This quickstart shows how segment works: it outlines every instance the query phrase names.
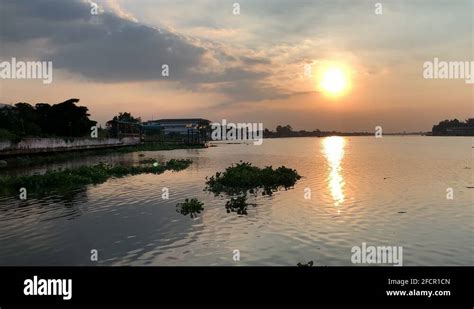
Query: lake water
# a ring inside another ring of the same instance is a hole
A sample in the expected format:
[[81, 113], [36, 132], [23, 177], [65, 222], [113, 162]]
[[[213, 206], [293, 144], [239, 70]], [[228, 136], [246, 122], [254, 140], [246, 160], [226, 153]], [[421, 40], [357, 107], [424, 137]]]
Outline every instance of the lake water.
[[[135, 164], [147, 157], [162, 160], [173, 158], [191, 158], [194, 162], [187, 170], [156, 175], [141, 175], [111, 180], [99, 185], [79, 188], [66, 195], [58, 194], [21, 201], [16, 197], [0, 197], [0, 265], [291, 265], [312, 260], [316, 266], [351, 265], [351, 248], [365, 243], [376, 246], [403, 246], [403, 265], [474, 265], [474, 190], [467, 187], [474, 187], [473, 139], [468, 137], [384, 137], [380, 139], [372, 137], [346, 137], [266, 139], [262, 146], [245, 145], [222, 145], [205, 149], [152, 152], [125, 154], [103, 157], [92, 157], [22, 172], [42, 172], [47, 168], [93, 164], [103, 161], [119, 164]], [[262, 167], [268, 165], [275, 167], [283, 165], [296, 169], [303, 177], [292, 190], [280, 191], [269, 197], [261, 196], [249, 200], [258, 204], [249, 208], [247, 217], [225, 212], [226, 199], [204, 192], [205, 178], [241, 160]], [[195, 196], [205, 203], [204, 211], [195, 219], [176, 213], [176, 203]], [[92, 249], [98, 250], [98, 262], [90, 262]], [[169, 188], [169, 200], [162, 200], [163, 187]], [[233, 261], [234, 250], [240, 250], [240, 261]], [[453, 188], [453, 199], [448, 199], [449, 188]]]

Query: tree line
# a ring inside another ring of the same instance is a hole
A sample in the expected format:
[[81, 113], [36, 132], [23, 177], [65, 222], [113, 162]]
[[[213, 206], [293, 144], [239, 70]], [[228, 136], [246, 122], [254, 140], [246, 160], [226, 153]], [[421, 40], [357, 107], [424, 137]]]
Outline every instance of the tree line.
[[448, 120], [444, 120], [433, 126], [432, 131], [433, 134], [441, 135], [445, 135], [449, 134], [448, 130], [454, 128], [473, 128], [474, 126], [474, 118], [471, 118], [464, 121], [466, 122], [460, 121], [458, 119]]
[[33, 105], [26, 103], [18, 103], [12, 106], [3, 106], [0, 110], [0, 137], [11, 139], [27, 137], [79, 137], [88, 136], [91, 131], [91, 127], [95, 126], [97, 122], [90, 119], [87, 107], [75, 105], [79, 102], [79, 99], [72, 98], [61, 103], [51, 105], [46, 103], [40, 103]]
[[318, 129], [311, 131], [301, 130], [297, 131], [293, 130], [292, 125], [287, 125], [283, 126], [279, 124], [273, 132], [267, 128], [264, 129], [263, 136], [265, 138], [270, 138], [293, 137], [322, 137], [334, 135], [351, 136], [363, 136], [374, 135], [370, 132], [343, 132], [333, 131], [322, 131]]

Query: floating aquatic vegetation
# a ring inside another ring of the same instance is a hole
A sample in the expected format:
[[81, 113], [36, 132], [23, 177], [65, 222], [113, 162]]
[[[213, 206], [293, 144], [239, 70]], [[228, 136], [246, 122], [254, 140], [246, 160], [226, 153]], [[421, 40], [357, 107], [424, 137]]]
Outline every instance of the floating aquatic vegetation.
[[301, 177], [295, 170], [282, 166], [274, 169], [270, 166], [263, 168], [263, 169], [252, 165], [251, 163], [243, 162], [229, 167], [223, 172], [218, 172], [213, 176], [207, 178], [205, 190], [212, 192], [216, 195], [224, 193], [229, 195], [244, 194], [248, 193], [256, 194], [259, 189], [263, 190], [262, 195], [270, 195], [282, 188], [288, 189], [294, 186]]
[[299, 267], [312, 267], [314, 263], [313, 262], [312, 260], [307, 263], [299, 263], [301, 262], [297, 263], [298, 268]]
[[125, 166], [119, 165], [113, 166], [101, 163], [93, 166], [84, 166], [72, 169], [68, 169], [52, 171], [48, 171], [44, 174], [39, 174], [23, 176], [9, 176], [11, 175], [0, 176], [0, 187], [7, 191], [16, 191], [21, 187], [27, 188], [29, 192], [45, 192], [68, 189], [82, 185], [99, 184], [104, 182], [111, 178], [116, 178], [147, 173], [156, 174], [161, 174], [167, 170], [178, 171], [182, 170], [188, 167], [193, 162], [190, 160], [177, 160], [173, 159], [158, 166]]
[[228, 201], [226, 202], [225, 207], [227, 211], [227, 213], [234, 212], [235, 212], [240, 215], [248, 215], [247, 208], [250, 205], [256, 206], [256, 204], [253, 204], [247, 203], [247, 198], [246, 194], [241, 196], [234, 198], [232, 198]]
[[152, 158], [148, 158], [146, 159], [140, 160], [139, 163], [142, 164], [152, 164], [156, 162], [157, 162], [157, 160]]
[[182, 203], [178, 203], [176, 206], [176, 211], [181, 214], [185, 216], [189, 214], [191, 218], [195, 218], [204, 209], [203, 206], [204, 204], [196, 198], [191, 198], [193, 199], [187, 199]]
[[214, 193], [215, 196], [224, 195], [231, 196], [230, 200], [226, 202], [226, 206], [227, 212], [236, 212], [241, 215], [247, 215], [247, 206], [252, 205], [247, 202], [247, 193], [257, 195], [259, 191], [262, 191], [262, 195], [270, 196], [281, 188], [288, 189], [294, 186], [301, 177], [294, 169], [287, 168], [283, 166], [273, 169], [270, 165], [264, 168], [260, 168], [246, 162], [242, 162], [235, 165], [230, 166], [223, 172], [218, 172], [213, 176], [206, 178], [206, 187], [204, 190]]
[[[191, 165], [192, 161], [193, 160], [187, 159], [172, 159], [168, 161], [165, 164], [166, 169], [175, 171], [179, 171], [185, 169]], [[156, 167], [157, 167], [155, 164], [153, 165]], [[162, 165], [158, 165], [158, 167], [160, 166]]]

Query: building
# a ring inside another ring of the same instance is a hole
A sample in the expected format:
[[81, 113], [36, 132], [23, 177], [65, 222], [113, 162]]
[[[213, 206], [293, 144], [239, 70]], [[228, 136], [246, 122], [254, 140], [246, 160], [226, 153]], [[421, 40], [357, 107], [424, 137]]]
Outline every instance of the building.
[[111, 120], [106, 123], [107, 133], [109, 138], [114, 138], [137, 137], [142, 139], [143, 135], [143, 131], [141, 123], [128, 122], [115, 120]]
[[148, 135], [159, 131], [165, 139], [189, 143], [204, 143], [209, 140], [210, 132], [210, 120], [199, 118], [184, 118], [182, 119], [165, 119], [153, 120], [142, 123], [142, 127], [145, 134]]

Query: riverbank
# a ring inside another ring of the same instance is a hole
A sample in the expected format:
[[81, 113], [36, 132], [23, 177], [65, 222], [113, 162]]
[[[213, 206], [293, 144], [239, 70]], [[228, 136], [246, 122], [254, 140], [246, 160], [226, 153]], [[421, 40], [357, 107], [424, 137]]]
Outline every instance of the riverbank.
[[193, 145], [174, 143], [148, 143], [114, 148], [110, 148], [87, 150], [65, 152], [45, 154], [21, 155], [23, 156], [8, 157], [1, 160], [2, 164], [0, 164], [0, 170], [12, 169], [22, 167], [30, 167], [45, 164], [62, 162], [75, 159], [76, 158], [83, 158], [89, 156], [96, 156], [119, 153], [143, 152], [148, 151], [164, 151], [180, 149], [200, 149], [206, 147], [202, 145]]
[[32, 138], [24, 138], [18, 141], [4, 140], [0, 140], [0, 157], [8, 157], [22, 155], [28, 155], [40, 153], [47, 154], [53, 153], [86, 150], [91, 150], [107, 148], [114, 148], [140, 144], [140, 138], [136, 137], [116, 138], [96, 138], [50, 137], [48, 138], [34, 137]]

